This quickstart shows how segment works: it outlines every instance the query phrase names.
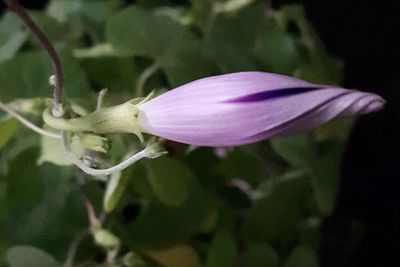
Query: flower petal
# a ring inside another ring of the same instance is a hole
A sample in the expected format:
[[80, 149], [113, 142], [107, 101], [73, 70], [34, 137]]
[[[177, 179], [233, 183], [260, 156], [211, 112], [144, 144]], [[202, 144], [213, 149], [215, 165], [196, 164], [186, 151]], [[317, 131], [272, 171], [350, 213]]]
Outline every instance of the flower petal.
[[293, 78], [275, 74], [256, 72], [240, 72], [201, 79], [179, 87], [138, 106], [139, 112], [139, 125], [144, 132], [180, 142], [196, 145], [209, 146], [231, 146], [254, 142], [264, 139], [308, 130], [339, 116], [348, 116], [372, 112], [382, 107], [384, 100], [377, 95], [358, 91], [313, 84]]

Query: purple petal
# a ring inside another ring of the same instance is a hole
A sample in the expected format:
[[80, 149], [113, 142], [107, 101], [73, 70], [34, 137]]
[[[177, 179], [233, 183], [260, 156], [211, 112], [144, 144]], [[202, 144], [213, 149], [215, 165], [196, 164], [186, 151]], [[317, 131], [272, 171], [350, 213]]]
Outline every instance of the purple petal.
[[143, 131], [158, 136], [184, 143], [205, 146], [231, 146], [244, 144], [275, 137], [310, 130], [336, 117], [356, 115], [370, 112], [380, 109], [385, 101], [377, 95], [358, 91], [313, 84], [293, 78], [275, 74], [256, 72], [240, 72], [201, 79], [179, 87], [153, 99], [139, 106], [139, 124]]

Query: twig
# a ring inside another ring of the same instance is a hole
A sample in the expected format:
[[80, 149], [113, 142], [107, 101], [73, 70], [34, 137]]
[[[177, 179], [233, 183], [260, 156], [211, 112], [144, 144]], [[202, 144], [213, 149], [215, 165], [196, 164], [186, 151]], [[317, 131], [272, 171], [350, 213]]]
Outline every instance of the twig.
[[61, 139], [61, 135], [59, 134], [54, 133], [46, 131], [39, 127], [35, 125], [16, 112], [11, 108], [9, 107], [4, 103], [0, 101], [0, 109], [1, 109], [16, 119], [25, 126], [35, 132], [41, 135], [48, 137], [57, 139]]
[[158, 70], [160, 66], [159, 66], [158, 62], [155, 62], [143, 71], [139, 77], [136, 84], [136, 93], [135, 93], [137, 97], [142, 97], [144, 93], [144, 86], [147, 80]]
[[106, 87], [105, 89], [103, 89], [99, 92], [97, 100], [96, 111], [100, 110], [101, 109], [103, 105], [103, 101], [106, 94], [108, 90]]
[[31, 32], [48, 55], [52, 63], [54, 73], [55, 77], [54, 86], [53, 98], [54, 100], [53, 115], [61, 118], [64, 114], [62, 107], [62, 90], [63, 80], [62, 67], [59, 58], [55, 49], [49, 40], [33, 21], [23, 7], [15, 1], [11, 0], [3, 0], [9, 9], [13, 12], [22, 20], [25, 25]]
[[66, 258], [63, 265], [65, 267], [72, 267], [74, 263], [74, 261], [76, 254], [78, 248], [80, 244], [84, 239], [90, 233], [88, 229], [84, 229], [75, 236], [70, 245], [68, 250]]
[[91, 226], [100, 227], [100, 221], [97, 219], [95, 211], [93, 206], [91, 202], [81, 188], [79, 188], [80, 196], [81, 197], [86, 209], [89, 221], [89, 222]]

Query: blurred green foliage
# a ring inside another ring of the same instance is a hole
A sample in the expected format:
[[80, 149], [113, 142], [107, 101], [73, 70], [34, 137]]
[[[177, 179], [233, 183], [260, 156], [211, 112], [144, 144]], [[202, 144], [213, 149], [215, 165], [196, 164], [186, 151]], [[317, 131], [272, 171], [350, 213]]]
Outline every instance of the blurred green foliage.
[[[61, 266], [62, 262], [71, 260], [70, 245], [79, 241], [79, 248], [73, 259], [77, 266], [100, 266], [115, 248], [106, 251], [86, 233], [89, 223], [81, 198], [82, 192], [90, 199], [98, 216], [107, 210], [102, 226], [122, 242], [110, 266], [219, 267], [239, 266], [252, 267], [260, 266], [311, 267], [318, 266], [319, 232], [321, 222], [334, 209], [340, 159], [350, 122], [336, 121], [311, 133], [219, 151], [209, 148], [193, 148], [167, 141], [170, 154], [155, 160], [139, 162], [111, 179], [107, 189], [104, 183], [93, 181], [73, 167], [58, 166], [48, 162], [62, 165], [58, 159], [56, 146], [17, 124], [13, 119], [1, 114], [0, 123], [0, 264], [8, 263], [11, 267], [38, 266]], [[30, 12], [35, 21], [48, 36], [60, 54], [64, 70], [66, 98], [93, 109], [97, 92], [106, 86], [109, 90], [104, 104], [115, 104], [156, 89], [158, 93], [201, 77], [242, 70], [258, 70], [285, 74], [320, 83], [340, 83], [342, 62], [327, 54], [301, 6], [293, 5], [274, 10], [266, 2], [253, 0], [189, 1], [182, 5], [170, 5], [170, 1], [137, 1], [137, 5], [127, 5], [118, 0], [50, 0], [45, 10]], [[51, 64], [32, 37], [13, 14], [5, 13], [0, 20], [0, 100], [10, 101], [20, 98], [50, 97], [51, 89], [47, 82], [51, 72]], [[127, 148], [138, 148], [138, 143], [134, 136], [113, 136], [112, 141], [112, 161], [120, 160]], [[153, 70], [143, 89], [137, 83], [151, 66]], [[27, 114], [31, 120], [41, 123], [40, 116]]]

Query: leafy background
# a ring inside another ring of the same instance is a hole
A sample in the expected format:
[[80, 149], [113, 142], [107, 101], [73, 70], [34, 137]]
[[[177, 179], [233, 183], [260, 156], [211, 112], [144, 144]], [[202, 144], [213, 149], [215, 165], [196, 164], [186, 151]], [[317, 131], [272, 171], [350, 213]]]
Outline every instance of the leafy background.
[[[187, 146], [171, 142], [166, 143], [170, 155], [155, 160], [139, 162], [120, 174], [120, 191], [103, 205], [105, 188], [103, 183], [90, 180], [74, 168], [61, 166], [53, 146], [17, 124], [14, 120], [3, 116], [0, 125], [0, 260], [14, 266], [58, 266], [63, 263], [72, 240], [88, 227], [88, 219], [80, 195], [81, 190], [88, 196], [99, 215], [104, 209], [110, 210], [103, 227], [119, 238], [122, 245], [116, 264], [131, 266], [210, 266], [318, 266], [324, 263], [325, 252], [340, 248], [341, 267], [350, 262], [368, 228], [358, 219], [345, 220], [337, 234], [327, 231], [326, 226], [334, 211], [342, 155], [353, 121], [335, 121], [307, 134], [225, 150], [202, 148], [188, 150]], [[344, 62], [328, 53], [301, 5], [276, 5], [262, 1], [151, 1], [138, 1], [134, 4], [116, 0], [99, 1], [81, 0], [52, 0], [30, 14], [59, 50], [65, 73], [65, 91], [68, 98], [90, 109], [94, 107], [97, 92], [104, 87], [109, 89], [105, 104], [112, 105], [148, 93], [155, 88], [160, 92], [200, 77], [243, 70], [259, 70], [286, 74], [314, 82], [337, 84], [342, 82]], [[0, 100], [10, 101], [20, 98], [49, 97], [48, 77], [51, 73], [50, 63], [31, 36], [13, 14], [3, 13], [0, 22]], [[84, 237], [75, 260], [78, 266], [94, 266], [104, 261], [104, 247], [88, 235]], [[137, 143], [132, 136], [113, 136], [111, 161], [118, 161], [128, 148], [135, 148]], [[142, 91], [137, 84], [148, 68], [155, 69]], [[31, 119], [40, 124], [39, 106], [29, 109]], [[134, 263], [129, 265], [126, 254]], [[347, 237], [338, 238], [344, 231]]]

